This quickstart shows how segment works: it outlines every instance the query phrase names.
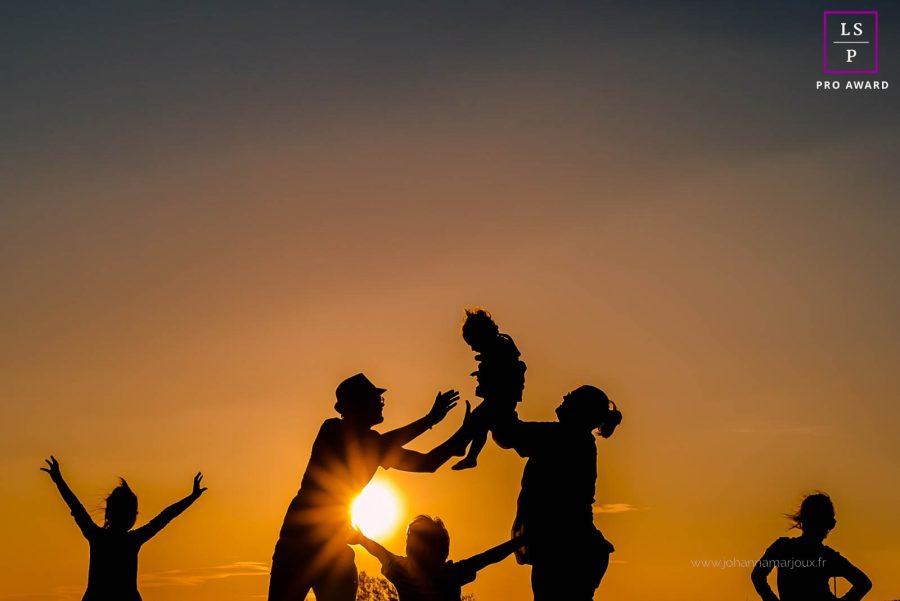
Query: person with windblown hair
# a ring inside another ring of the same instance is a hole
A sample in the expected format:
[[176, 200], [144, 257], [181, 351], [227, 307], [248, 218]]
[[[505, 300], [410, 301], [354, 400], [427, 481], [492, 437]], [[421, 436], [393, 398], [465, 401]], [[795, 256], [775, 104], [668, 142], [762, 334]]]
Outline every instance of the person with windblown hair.
[[[868, 593], [872, 586], [870, 579], [858, 568], [832, 548], [824, 544], [824, 540], [836, 524], [835, 510], [831, 499], [825, 493], [814, 493], [805, 497], [797, 511], [788, 517], [794, 522], [792, 527], [801, 530], [800, 536], [778, 538], [766, 551], [753, 570], [751, 576], [754, 587], [763, 601], [833, 601], [839, 598], [843, 601], [859, 601]], [[837, 597], [828, 587], [831, 578], [843, 578], [850, 582], [852, 588], [841, 597]], [[769, 574], [776, 566], [778, 595], [774, 593], [767, 580]]]
[[75, 522], [90, 545], [90, 557], [87, 587], [82, 601], [141, 601], [137, 586], [138, 556], [141, 546], [158, 533], [171, 521], [196, 501], [207, 489], [201, 486], [202, 474], [198, 472], [194, 479], [191, 493], [165, 509], [145, 525], [133, 529], [138, 513], [137, 497], [123, 478], [120, 483], [108, 496], [106, 501], [104, 526], [97, 526], [62, 476], [59, 462], [52, 456], [46, 461], [47, 466], [39, 469], [49, 474], [70, 510]]

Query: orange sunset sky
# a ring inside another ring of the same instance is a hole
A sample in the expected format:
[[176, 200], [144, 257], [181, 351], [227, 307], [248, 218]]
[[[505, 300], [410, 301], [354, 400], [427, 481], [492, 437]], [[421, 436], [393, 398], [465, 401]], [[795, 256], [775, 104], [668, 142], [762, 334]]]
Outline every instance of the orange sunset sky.
[[[614, 2], [541, 3], [140, 3], [5, 3], [0, 11], [4, 82], [0, 115], [0, 601], [80, 600], [86, 582], [88, 549], [49, 479], [37, 469], [52, 452], [84, 505], [100, 520], [103, 497], [124, 475], [140, 497], [139, 523], [190, 491], [192, 474], [202, 469], [209, 491], [141, 552], [140, 587], [145, 601], [230, 601], [265, 598], [271, 554], [287, 504], [298, 487], [314, 435], [333, 410], [335, 384], [359, 370], [387, 389], [384, 429], [424, 416], [438, 389], [455, 388], [472, 401], [474, 359], [458, 332], [465, 306], [484, 305], [514, 338], [528, 367], [523, 419], [549, 420], [565, 392], [585, 382], [604, 387], [625, 415], [614, 437], [600, 441], [596, 523], [618, 548], [596, 598], [625, 601], [754, 599], [748, 567], [696, 568], [692, 560], [753, 560], [789, 526], [783, 515], [815, 488], [833, 496], [839, 524], [827, 541], [872, 577], [874, 601], [900, 598], [900, 539], [897, 425], [900, 414], [900, 300], [898, 218], [900, 116], [893, 93], [817, 95], [821, 3]], [[489, 443], [476, 470], [427, 474], [378, 473], [402, 494], [401, 526], [381, 543], [402, 552], [402, 525], [419, 512], [441, 515], [451, 532], [451, 557], [464, 558], [508, 538], [524, 460]], [[480, 601], [530, 599], [529, 570], [510, 559], [486, 569], [466, 589]], [[451, 433], [463, 417], [460, 407], [410, 447], [425, 450]], [[882, 11], [882, 46], [896, 48], [899, 11]], [[378, 565], [359, 549], [359, 568], [374, 573]], [[886, 49], [883, 78], [898, 74]]]

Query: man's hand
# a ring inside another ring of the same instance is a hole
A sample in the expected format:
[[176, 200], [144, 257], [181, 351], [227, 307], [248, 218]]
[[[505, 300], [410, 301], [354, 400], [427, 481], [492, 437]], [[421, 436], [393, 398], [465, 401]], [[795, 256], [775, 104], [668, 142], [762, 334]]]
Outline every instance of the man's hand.
[[455, 390], [449, 390], [437, 394], [433, 405], [427, 416], [430, 424], [435, 425], [444, 419], [450, 410], [456, 406], [460, 397], [459, 392]]
[[48, 466], [40, 468], [41, 471], [47, 472], [50, 476], [53, 482], [60, 482], [62, 479], [59, 462], [51, 455], [50, 459], [45, 460]]

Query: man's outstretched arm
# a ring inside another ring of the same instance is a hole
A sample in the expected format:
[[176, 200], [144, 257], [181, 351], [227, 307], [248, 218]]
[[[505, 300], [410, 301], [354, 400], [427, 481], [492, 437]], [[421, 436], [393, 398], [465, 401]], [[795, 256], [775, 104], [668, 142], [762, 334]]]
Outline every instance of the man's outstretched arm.
[[455, 389], [437, 393], [432, 407], [427, 415], [405, 426], [381, 434], [385, 444], [391, 447], [401, 447], [410, 442], [444, 419], [450, 410], [458, 404], [459, 394]]
[[386, 449], [381, 465], [386, 468], [392, 468], [412, 472], [434, 472], [452, 457], [464, 454], [465, 448], [471, 437], [470, 428], [471, 405], [466, 401], [466, 411], [463, 423], [457, 431], [448, 439], [427, 453], [423, 453], [406, 449], [401, 446]]

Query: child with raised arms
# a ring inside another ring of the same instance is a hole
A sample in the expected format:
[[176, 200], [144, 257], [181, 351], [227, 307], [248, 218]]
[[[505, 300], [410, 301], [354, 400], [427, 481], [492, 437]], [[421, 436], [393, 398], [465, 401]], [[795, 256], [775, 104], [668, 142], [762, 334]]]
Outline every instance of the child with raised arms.
[[52, 455], [41, 470], [48, 473], [70, 510], [75, 522], [90, 545], [90, 557], [87, 587], [82, 601], [141, 601], [137, 586], [138, 554], [142, 546], [197, 500], [207, 488], [201, 486], [202, 474], [198, 473], [194, 478], [191, 493], [168, 507], [142, 527], [134, 528], [138, 512], [137, 497], [123, 478], [120, 483], [106, 498], [104, 526], [100, 526], [95, 523], [62, 476], [59, 463]]
[[419, 514], [407, 527], [406, 556], [393, 554], [378, 543], [368, 538], [357, 530], [351, 543], [361, 545], [382, 564], [382, 574], [397, 588], [400, 601], [461, 601], [461, 586], [475, 581], [477, 572], [487, 566], [501, 561], [521, 546], [521, 539], [512, 539], [481, 553], [460, 561], [448, 561], [450, 540], [449, 534], [441, 519]]

